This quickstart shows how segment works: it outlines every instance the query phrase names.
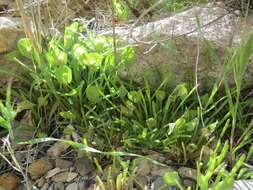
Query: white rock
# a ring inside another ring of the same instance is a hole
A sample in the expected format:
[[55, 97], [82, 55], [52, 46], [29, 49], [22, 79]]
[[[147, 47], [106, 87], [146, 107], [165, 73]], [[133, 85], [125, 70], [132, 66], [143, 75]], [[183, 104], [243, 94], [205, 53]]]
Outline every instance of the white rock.
[[[173, 87], [182, 82], [194, 84], [195, 76], [195, 69], [196, 59], [198, 56], [198, 71], [197, 71], [200, 88], [211, 87], [214, 82], [221, 77], [225, 70], [225, 66], [217, 62], [213, 56], [208, 56], [207, 48], [203, 42], [203, 37], [211, 45], [221, 59], [223, 59], [231, 36], [234, 32], [234, 46], [237, 46], [240, 41], [242, 32], [242, 28], [245, 28], [246, 34], [250, 31], [253, 25], [252, 20], [252, 14], [248, 19], [246, 27], [242, 27], [242, 22], [239, 17], [229, 12], [224, 8], [213, 3], [197, 6], [175, 14], [172, 16], [134, 28], [132, 34], [132, 38], [130, 34], [131, 30], [120, 28], [116, 29], [116, 33], [124, 45], [129, 43], [135, 45], [135, 54], [134, 63], [129, 65], [127, 69], [122, 70], [120, 74], [123, 79], [132, 79], [139, 84], [143, 84], [143, 72], [146, 72], [151, 86], [155, 87], [166, 78], [169, 80], [168, 85]], [[244, 79], [249, 82], [253, 75], [253, 62], [251, 62]], [[164, 40], [164, 43], [155, 44], [150, 42], [154, 42]], [[200, 19], [201, 30], [198, 25], [196, 17]], [[200, 48], [199, 57], [197, 52], [199, 39]], [[229, 77], [229, 84], [234, 85], [231, 74], [231, 81]], [[112, 32], [103, 33], [110, 36]], [[141, 41], [148, 42], [145, 44], [139, 42]]]
[[0, 17], [0, 53], [10, 51], [16, 48], [17, 46], [17, 42], [23, 35], [24, 37], [24, 33], [21, 20], [20, 18], [4, 17]]
[[49, 171], [48, 172], [45, 178], [47, 179], [52, 177], [61, 172], [61, 169], [59, 168], [55, 168]]

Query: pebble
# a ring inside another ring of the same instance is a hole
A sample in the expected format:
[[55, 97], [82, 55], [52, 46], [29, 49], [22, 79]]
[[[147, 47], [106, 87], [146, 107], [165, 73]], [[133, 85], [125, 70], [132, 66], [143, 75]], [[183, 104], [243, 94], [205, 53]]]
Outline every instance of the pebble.
[[186, 167], [180, 167], [178, 170], [179, 175], [183, 178], [188, 178], [196, 181], [197, 179], [197, 170], [195, 169], [190, 168]]
[[149, 161], [145, 159], [141, 158], [138, 158], [136, 159], [138, 168], [137, 172], [137, 176], [145, 176], [149, 174], [151, 170], [151, 164], [153, 164]]
[[166, 190], [179, 190], [179, 188], [175, 186], [168, 185], [163, 179], [163, 177], [159, 177], [152, 183], [151, 188], [151, 190], [161, 190], [159, 189]]
[[15, 175], [11, 173], [5, 173], [1, 175], [0, 178], [0, 187], [4, 188], [6, 190], [13, 190], [17, 188], [19, 186], [20, 182], [19, 178]]
[[41, 177], [47, 173], [47, 172], [53, 168], [52, 162], [46, 157], [43, 157], [29, 165], [28, 170], [28, 171], [30, 174], [32, 178], [33, 179], [37, 179]]
[[93, 170], [95, 169], [95, 168], [92, 162], [87, 156], [83, 156], [83, 157], [77, 159], [74, 165], [75, 165], [75, 167], [77, 171], [80, 175], [85, 176]]
[[78, 190], [78, 184], [76, 183], [73, 183], [69, 184], [66, 188], [66, 190]]
[[54, 190], [64, 190], [64, 183], [62, 182], [58, 182], [54, 184]]
[[61, 169], [59, 168], [55, 168], [47, 172], [47, 174], [45, 178], [47, 179], [52, 177], [61, 172]]
[[70, 161], [58, 158], [55, 160], [56, 167], [59, 168], [63, 168], [61, 169], [68, 168], [69, 168], [74, 164]]
[[51, 181], [58, 182], [70, 182], [75, 178], [76, 178], [78, 174], [73, 172], [63, 172], [61, 173], [56, 175], [51, 178], [53, 180]]
[[36, 181], [37, 187], [42, 187], [45, 183], [45, 178], [41, 177], [43, 178], [41, 178]]
[[69, 144], [62, 142], [57, 142], [47, 150], [47, 154], [48, 156], [57, 157], [59, 156], [69, 148], [70, 146]]

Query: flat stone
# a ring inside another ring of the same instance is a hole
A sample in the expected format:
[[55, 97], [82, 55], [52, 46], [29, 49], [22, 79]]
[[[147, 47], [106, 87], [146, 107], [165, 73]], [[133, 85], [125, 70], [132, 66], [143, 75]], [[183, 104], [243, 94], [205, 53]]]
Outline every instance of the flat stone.
[[180, 167], [178, 170], [179, 175], [183, 178], [188, 178], [196, 181], [197, 179], [197, 170], [195, 169], [190, 168], [186, 167]]
[[74, 165], [76, 169], [80, 175], [85, 176], [93, 170], [96, 168], [94, 166], [90, 159], [86, 156], [82, 156], [84, 157], [79, 158], [76, 160]]
[[138, 158], [136, 159], [137, 163], [137, 168], [138, 166], [137, 174], [135, 175], [140, 176], [145, 176], [149, 174], [151, 170], [151, 165], [153, 164], [149, 161], [145, 159], [141, 158]]
[[151, 151], [149, 152], [152, 153], [147, 156], [148, 157], [159, 162], [163, 163], [166, 159], [164, 156], [164, 155], [161, 154], [153, 151], [151, 152]]
[[58, 182], [54, 184], [54, 190], [64, 190], [64, 186], [65, 187], [63, 182]]
[[47, 173], [47, 172], [53, 168], [53, 164], [52, 163], [47, 157], [43, 157], [29, 165], [28, 170], [28, 171], [30, 174], [32, 178], [33, 179], [37, 179], [41, 177]]
[[55, 162], [56, 166], [56, 167], [64, 169], [65, 168], [69, 168], [74, 164], [70, 161], [66, 160], [58, 158], [57, 158]]
[[20, 38], [25, 36], [25, 34], [23, 30], [21, 18], [5, 17], [0, 17], [0, 53], [7, 52], [16, 49], [17, 45], [17, 43]]
[[56, 142], [53, 146], [48, 149], [47, 154], [48, 156], [57, 157], [59, 156], [69, 148], [70, 146], [69, 144], [62, 142]]
[[61, 172], [61, 169], [59, 168], [55, 168], [47, 172], [47, 174], [45, 178], [47, 179], [52, 177]]
[[15, 175], [11, 173], [5, 173], [1, 175], [0, 178], [0, 187], [4, 188], [6, 190], [14, 190], [19, 186], [20, 182], [19, 178]]
[[58, 182], [70, 182], [75, 178], [76, 178], [78, 174], [73, 172], [63, 172], [61, 173], [56, 175], [51, 178], [53, 180], [51, 181]]

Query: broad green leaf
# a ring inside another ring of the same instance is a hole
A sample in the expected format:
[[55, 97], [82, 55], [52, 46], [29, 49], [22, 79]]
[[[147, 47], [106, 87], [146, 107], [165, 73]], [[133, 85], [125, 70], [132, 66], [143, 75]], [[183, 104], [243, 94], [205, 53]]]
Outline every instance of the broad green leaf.
[[86, 53], [85, 56], [86, 56], [86, 60], [85, 60], [84, 64], [93, 69], [97, 70], [102, 63], [103, 57], [101, 54], [95, 53]]
[[174, 171], [175, 172], [170, 172], [165, 174], [163, 177], [164, 181], [169, 185], [178, 186], [176, 185], [180, 184], [180, 178], [178, 174], [178, 172]]
[[186, 84], [184, 83], [177, 86], [177, 88], [178, 92], [177, 90], [178, 94], [178, 96], [183, 97], [187, 96], [188, 92], [187, 87], [186, 89]]
[[91, 86], [87, 87], [86, 91], [86, 95], [89, 101], [90, 101], [95, 104], [100, 102], [101, 101], [101, 97], [99, 88], [95, 86]]
[[124, 98], [127, 94], [128, 92], [124, 85], [121, 85], [118, 91], [118, 93], [119, 97]]
[[150, 118], [146, 120], [146, 123], [149, 128], [153, 128], [156, 127], [157, 123], [156, 119], [152, 118]]
[[196, 118], [191, 121], [187, 123], [186, 124], [186, 130], [189, 132], [194, 131], [197, 126], [198, 128], [198, 123], [199, 123], [197, 118]]
[[98, 37], [94, 38], [94, 43], [97, 51], [101, 53], [106, 52], [104, 51], [108, 49], [109, 46], [110, 48], [112, 43], [111, 40], [112, 42], [111, 38], [106, 37], [102, 36], [96, 36]]
[[132, 47], [129, 47], [125, 48], [121, 54], [120, 59], [121, 57], [121, 61], [120, 64], [124, 66], [127, 66], [133, 63], [133, 59], [135, 54], [134, 48]]
[[73, 89], [69, 92], [68, 93], [60, 94], [63, 96], [70, 96], [81, 95], [83, 86], [84, 85], [84, 81], [81, 81], [81, 82], [78, 86], [77, 88]]
[[66, 49], [70, 49], [72, 47], [76, 40], [76, 38], [78, 34], [78, 30], [79, 24], [76, 22], [72, 23], [69, 27], [66, 27], [64, 35], [64, 48]]
[[215, 122], [210, 124], [205, 127], [208, 128], [210, 132], [210, 134], [209, 135], [213, 133], [216, 129], [219, 123], [218, 121]]
[[33, 44], [31, 40], [27, 38], [23, 38], [19, 40], [18, 44], [18, 48], [21, 54], [26, 57], [30, 59], [32, 58], [33, 52], [33, 48], [34, 50]]
[[71, 83], [72, 79], [72, 71], [68, 66], [64, 65], [64, 66], [59, 67], [55, 70], [55, 74], [56, 78], [59, 82], [63, 84], [67, 84]]
[[120, 113], [128, 117], [132, 116], [133, 111], [126, 107], [122, 105], [120, 105]]
[[48, 103], [47, 98], [42, 96], [41, 95], [38, 99], [38, 105], [39, 107], [46, 106]]
[[56, 60], [57, 64], [64, 65], [66, 65], [68, 60], [68, 57], [66, 53], [62, 51], [57, 51], [55, 56], [56, 56], [57, 59]]
[[129, 99], [130, 100], [135, 103], [136, 103], [140, 102], [142, 98], [141, 93], [141, 92], [136, 91], [132, 91], [128, 93], [128, 97]]
[[159, 89], [156, 93], [156, 99], [161, 102], [162, 101], [165, 99], [166, 95], [166, 93], [164, 91], [160, 90]]
[[61, 117], [65, 118], [66, 119], [74, 119], [77, 117], [70, 111], [66, 111], [68, 112], [61, 112], [59, 113]]
[[0, 116], [0, 126], [4, 127], [4, 128], [8, 129], [8, 123], [4, 118]]
[[86, 56], [85, 58], [85, 53], [87, 53], [87, 51], [85, 47], [80, 44], [75, 44], [73, 48], [73, 54], [75, 58], [76, 58], [78, 62], [83, 63], [85, 62]]
[[17, 111], [19, 112], [26, 109], [31, 109], [36, 106], [35, 104], [27, 100], [23, 101], [19, 103], [18, 103], [17, 107]]

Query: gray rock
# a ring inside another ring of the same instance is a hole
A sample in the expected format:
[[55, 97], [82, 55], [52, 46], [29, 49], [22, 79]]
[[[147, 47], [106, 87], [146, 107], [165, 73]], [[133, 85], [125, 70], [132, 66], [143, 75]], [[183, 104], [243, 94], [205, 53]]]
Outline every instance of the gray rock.
[[47, 183], [45, 183], [41, 189], [42, 190], [48, 190], [49, 188], [49, 184]]
[[234, 185], [228, 190], [252, 190], [253, 188], [253, 180], [238, 180], [236, 181], [235, 181]]
[[66, 190], [78, 190], [78, 184], [76, 183], [73, 183], [69, 184], [66, 188]]
[[25, 36], [23, 29], [21, 18], [4, 17], [0, 17], [0, 53], [1, 53], [13, 50], [14, 49], [17, 47], [17, 42], [20, 38]]
[[64, 190], [64, 183], [62, 182], [56, 182], [54, 185], [54, 190]]
[[149, 161], [145, 159], [141, 158], [137, 158], [136, 160], [138, 169], [137, 172], [137, 176], [145, 176], [149, 174], [151, 170], [151, 165], [153, 164]]
[[[4, 17], [0, 17], [0, 67], [8, 70], [14, 72], [18, 73], [22, 75], [24, 73], [24, 69], [22, 69], [22, 67], [15, 63], [8, 61], [5, 59], [3, 54], [6, 52], [13, 51], [11, 50], [17, 49], [17, 43], [19, 39], [25, 36], [25, 34], [21, 23], [22, 23], [20, 18]], [[11, 76], [10, 75], [2, 74], [0, 71], [0, 79], [1, 77], [0, 86], [0, 93], [2, 91], [1, 87], [4, 86], [4, 85]], [[18, 80], [20, 79], [15, 79]]]
[[[143, 71], [147, 76], [152, 87], [155, 86], [165, 79], [168, 79], [168, 86], [175, 86], [182, 82], [194, 84], [196, 58], [198, 57], [198, 68], [197, 72], [200, 87], [211, 87], [214, 82], [221, 77], [225, 70], [225, 65], [218, 63], [213, 56], [209, 56], [208, 51], [204, 42], [203, 37], [208, 42], [223, 60], [226, 48], [232, 33], [234, 33], [234, 46], [237, 46], [240, 41], [240, 37], [242, 30], [242, 26], [239, 17], [229, 12], [221, 6], [214, 3], [209, 3], [191, 8], [167, 18], [141, 26], [134, 28], [132, 32], [132, 37], [128, 34], [132, 31], [125, 29], [119, 29], [115, 31], [123, 44], [132, 44], [136, 46], [134, 63], [130, 65], [120, 73], [121, 77], [125, 79], [133, 78], [134, 81], [142, 85], [143, 82]], [[244, 79], [248, 82], [253, 74], [253, 64], [251, 63]], [[198, 17], [201, 25], [201, 32], [199, 32], [199, 27], [196, 20], [196, 16]], [[248, 23], [245, 28], [246, 32], [252, 27], [252, 23]], [[154, 41], [165, 40], [163, 43], [159, 43], [154, 46]], [[230, 85], [234, 84], [233, 80], [229, 80]], [[252, 14], [247, 20], [252, 20]], [[112, 33], [108, 32], [104, 35], [109, 35]], [[199, 43], [199, 55], [197, 52]]]
[[163, 177], [159, 177], [152, 183], [151, 188], [151, 190], [179, 190], [179, 188], [174, 186], [168, 185], [163, 179]]
[[81, 158], [79, 158], [77, 159], [74, 165], [75, 166], [77, 170], [80, 175], [85, 176], [93, 170], [95, 169], [95, 168], [93, 164], [89, 158], [85, 156]]
[[178, 170], [179, 175], [183, 178], [186, 178], [191, 179], [196, 181], [197, 179], [197, 170], [195, 169], [190, 168], [186, 167], [180, 167]]
[[8, 4], [13, 3], [13, 0], [0, 0], [0, 6], [5, 5], [10, 5]]

